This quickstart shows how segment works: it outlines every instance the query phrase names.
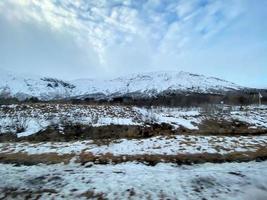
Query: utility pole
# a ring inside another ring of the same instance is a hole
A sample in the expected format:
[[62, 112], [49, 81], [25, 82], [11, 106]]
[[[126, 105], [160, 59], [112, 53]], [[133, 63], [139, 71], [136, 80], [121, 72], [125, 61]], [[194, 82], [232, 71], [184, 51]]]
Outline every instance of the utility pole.
[[259, 105], [261, 105], [261, 100], [263, 97], [259, 91]]

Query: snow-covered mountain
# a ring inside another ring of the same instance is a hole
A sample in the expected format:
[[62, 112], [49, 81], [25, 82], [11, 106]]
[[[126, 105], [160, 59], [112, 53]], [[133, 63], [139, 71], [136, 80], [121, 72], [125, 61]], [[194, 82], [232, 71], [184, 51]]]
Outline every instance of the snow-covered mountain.
[[70, 83], [60, 80], [53, 78], [40, 77], [36, 76], [22, 75], [17, 74], [4, 70], [0, 70], [0, 96], [5, 97], [15, 97], [21, 100], [25, 99], [29, 97], [37, 97], [41, 99], [46, 100], [62, 98], [66, 98], [72, 96], [75, 86]]
[[136, 94], [149, 97], [168, 91], [183, 92], [214, 93], [238, 90], [244, 88], [233, 83], [216, 78], [193, 74], [185, 72], [170, 71], [166, 72], [157, 72], [137, 74], [121, 77], [115, 79], [107, 80], [83, 79], [68, 82], [53, 78], [30, 76], [23, 76], [1, 70], [0, 73], [0, 92], [1, 96], [7, 96], [16, 97], [20, 99], [24, 99], [28, 97], [37, 97], [44, 100], [64, 98], [74, 97], [93, 96], [99, 95], [103, 97], [121, 96], [129, 94]]
[[222, 80], [217, 78], [183, 72], [171, 71], [166, 72], [153, 72], [149, 73], [135, 74], [127, 76], [114, 79], [101, 81], [92, 79], [86, 80], [87, 79], [73, 81], [72, 83], [77, 86], [77, 94], [83, 95], [85, 94], [102, 93], [106, 95], [110, 95], [114, 94], [121, 95], [129, 93], [138, 93], [145, 94], [151, 96], [168, 90], [171, 91], [189, 92], [210, 93], [218, 92], [223, 91], [238, 90], [242, 88], [242, 87], [230, 82]]

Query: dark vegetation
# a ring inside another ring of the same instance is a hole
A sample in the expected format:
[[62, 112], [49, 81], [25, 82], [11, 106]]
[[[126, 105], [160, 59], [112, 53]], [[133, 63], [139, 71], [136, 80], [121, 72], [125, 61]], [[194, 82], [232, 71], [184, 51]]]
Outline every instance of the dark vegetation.
[[115, 95], [110, 96], [106, 96], [103, 94], [96, 94], [88, 96], [73, 97], [68, 99], [60, 99], [47, 101], [43, 101], [35, 97], [29, 97], [22, 101], [15, 98], [4, 98], [0, 96], [0, 104], [10, 104], [22, 102], [23, 103], [40, 103], [44, 102], [59, 103], [84, 104], [106, 104], [111, 105], [116, 104], [125, 105], [148, 106], [181, 106], [185, 107], [190, 106], [199, 106], [205, 104], [218, 104], [222, 103], [230, 105], [240, 105], [259, 104], [259, 98], [258, 94], [261, 93], [263, 97], [261, 100], [261, 104], [267, 104], [267, 90], [247, 89], [248, 90], [237, 91], [233, 91], [225, 93], [211, 93], [207, 94], [201, 93], [185, 93], [181, 92], [173, 91], [164, 92], [152, 97], [146, 97], [141, 94], [129, 94], [122, 96]]
[[106, 126], [94, 127], [89, 125], [73, 124], [68, 124], [63, 127], [63, 130], [59, 130], [57, 126], [51, 126], [44, 130], [30, 136], [17, 138], [16, 134], [0, 134], [0, 142], [15, 141], [21, 141], [40, 142], [53, 141], [64, 142], [71, 141], [86, 140], [90, 139], [95, 140], [103, 140], [104, 143], [108, 140], [121, 139], [121, 138], [136, 139], [147, 138], [160, 135], [171, 135], [175, 133], [170, 125], [166, 124], [152, 124], [149, 126], [144, 126], [122, 125], [110, 125]]
[[18, 138], [16, 134], [10, 133], [0, 134], [0, 142], [21, 142], [25, 141], [32, 142], [64, 142], [84, 140], [93, 140], [97, 143], [101, 144], [105, 144], [113, 141], [117, 139], [137, 139], [148, 138], [158, 136], [172, 136], [181, 134], [192, 135], [207, 135], [230, 136], [236, 137], [237, 136], [248, 136], [263, 135], [267, 133], [267, 129], [249, 129], [249, 125], [245, 123], [237, 121], [232, 121], [232, 122], [221, 120], [210, 120], [206, 119], [199, 126], [199, 130], [192, 130], [182, 127], [174, 130], [171, 125], [163, 123], [161, 124], [146, 124], [145, 126], [127, 125], [110, 125], [106, 126], [94, 127], [89, 125], [75, 124], [68, 124], [64, 125], [60, 130], [58, 126], [50, 126], [44, 130], [38, 132], [32, 135], [26, 137], [22, 137]]
[[46, 81], [47, 83], [47, 87], [56, 88], [60, 86], [62, 86], [66, 88], [73, 89], [75, 88], [75, 86], [69, 83], [65, 82], [64, 81], [53, 78], [43, 78], [40, 80]]
[[233, 91], [225, 93], [211, 93], [207, 94], [199, 93], [185, 93], [173, 91], [164, 92], [156, 96], [148, 98], [141, 95], [133, 94], [129, 94], [124, 96], [120, 96], [106, 97], [102, 96], [101, 98], [95, 98], [91, 96], [89, 97], [84, 97], [77, 99], [71, 99], [70, 101], [75, 104], [80, 103], [93, 103], [104, 104], [108, 103], [113, 104], [134, 105], [139, 106], [197, 106], [205, 104], [218, 104], [223, 103], [231, 105], [244, 105], [255, 104], [259, 103], [259, 98], [258, 96], [259, 92], [264, 96], [261, 100], [262, 104], [267, 104], [267, 90], [249, 89], [251, 90]]
[[1, 105], [16, 104], [20, 102], [17, 98], [10, 98], [12, 97], [6, 98], [1, 98], [1, 95], [0, 97], [0, 105]]

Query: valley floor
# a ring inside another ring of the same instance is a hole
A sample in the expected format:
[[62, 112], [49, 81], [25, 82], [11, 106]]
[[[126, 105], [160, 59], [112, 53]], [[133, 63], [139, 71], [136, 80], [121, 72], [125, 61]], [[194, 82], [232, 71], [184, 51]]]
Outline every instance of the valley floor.
[[213, 199], [248, 200], [252, 199], [259, 200], [267, 199], [267, 106], [251, 106], [243, 107], [218, 105], [211, 107], [175, 108], [158, 107], [146, 108], [127, 106], [43, 104], [20, 104], [16, 105], [0, 106], [0, 199], [169, 199], [187, 199], [198, 200]]
[[49, 127], [53, 127], [64, 134], [64, 127], [69, 126], [81, 125], [85, 126], [100, 127], [113, 125], [130, 126], [145, 126], [153, 124], [167, 124], [174, 130], [183, 129], [190, 133], [194, 131], [211, 134], [223, 134], [232, 133], [234, 129], [240, 129], [235, 133], [253, 133], [258, 131], [267, 131], [267, 106], [264, 105], [260, 106], [253, 105], [240, 107], [240, 106], [214, 105], [208, 105], [200, 107], [141, 107], [113, 105], [85, 105], [57, 104], [47, 103], [45, 104], [27, 104], [5, 105], [0, 106], [0, 135], [7, 133], [12, 133], [19, 137], [26, 137], [45, 130]]

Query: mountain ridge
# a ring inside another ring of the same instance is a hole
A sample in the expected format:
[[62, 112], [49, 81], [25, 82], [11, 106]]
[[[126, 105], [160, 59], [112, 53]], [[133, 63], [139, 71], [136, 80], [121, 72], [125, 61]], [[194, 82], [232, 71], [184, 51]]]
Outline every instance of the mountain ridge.
[[19, 75], [19, 74], [8, 72], [1, 70], [0, 79], [0, 92], [1, 96], [15, 97], [21, 100], [31, 97], [36, 97], [42, 100], [48, 100], [69, 98], [87, 96], [96, 94], [109, 97], [114, 96], [123, 96], [129, 94], [140, 94], [147, 97], [152, 97], [161, 93], [168, 91], [199, 93], [205, 94], [209, 93], [213, 94], [231, 91], [237, 91], [245, 88], [234, 83], [214, 77], [209, 77], [202, 75], [195, 74], [182, 71], [163, 71], [131, 74], [126, 76], [122, 76], [112, 79], [106, 79], [102, 80], [98, 79], [79, 79], [71, 81], [66, 81], [55, 78], [36, 76]]

